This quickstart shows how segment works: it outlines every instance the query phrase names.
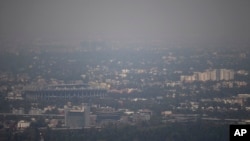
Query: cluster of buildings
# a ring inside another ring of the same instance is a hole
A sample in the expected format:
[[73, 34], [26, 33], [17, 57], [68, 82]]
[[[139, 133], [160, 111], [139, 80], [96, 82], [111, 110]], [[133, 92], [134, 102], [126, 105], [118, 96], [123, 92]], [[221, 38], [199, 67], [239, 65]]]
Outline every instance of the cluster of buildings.
[[186, 82], [201, 81], [214, 81], [225, 80], [225, 81], [229, 80], [233, 80], [234, 78], [234, 72], [233, 70], [225, 69], [216, 69], [212, 70], [207, 70], [203, 72], [194, 72], [193, 75], [182, 75], [181, 74], [180, 79], [182, 82]]
[[[102, 47], [102, 53], [98, 50], [92, 50], [88, 53], [88, 49], [82, 48], [82, 54], [48, 54], [38, 53], [31, 57], [28, 62], [17, 74], [9, 72], [0, 72], [0, 92], [10, 101], [29, 102], [33, 103], [47, 100], [52, 101], [66, 100], [71, 101], [72, 99], [89, 98], [93, 102], [86, 105], [74, 106], [68, 105], [62, 108], [60, 102], [52, 104], [56, 107], [41, 109], [48, 105], [29, 107], [12, 105], [10, 115], [17, 117], [21, 116], [16, 124], [21, 129], [29, 127], [32, 121], [31, 118], [44, 118], [44, 122], [51, 128], [60, 128], [75, 129], [91, 127], [99, 127], [108, 123], [116, 123], [135, 124], [144, 121], [149, 121], [154, 116], [158, 116], [159, 122], [177, 122], [196, 121], [201, 115], [203, 119], [209, 120], [213, 118], [212, 112], [232, 112], [244, 110], [250, 112], [250, 106], [246, 104], [250, 97], [248, 94], [239, 94], [238, 96], [233, 97], [231, 96], [242, 92], [235, 91], [242, 87], [243, 93], [248, 93], [248, 91], [244, 91], [249, 85], [249, 80], [244, 81], [237, 76], [249, 77], [247, 69], [241, 71], [226, 69], [218, 64], [226, 63], [229, 61], [223, 59], [223, 54], [213, 61], [214, 64], [203, 67], [203, 62], [198, 58], [206, 55], [196, 54], [192, 58], [190, 54], [182, 53], [177, 50], [172, 53], [166, 49], [141, 49], [137, 48], [129, 50], [120, 50], [112, 47], [110, 51]], [[187, 75], [194, 65], [198, 69], [190, 75]], [[230, 88], [229, 92], [222, 92], [222, 89]], [[185, 83], [188, 82], [210, 82], [214, 83]], [[210, 55], [206, 60], [213, 58], [214, 53]], [[208, 68], [222, 68], [220, 69], [212, 69], [204, 70]], [[211, 114], [206, 116], [200, 113]], [[57, 52], [55, 47], [52, 52]], [[232, 65], [226, 68], [234, 68]], [[113, 94], [125, 94], [117, 96]], [[84, 57], [89, 55], [92, 58]], [[115, 97], [108, 97], [109, 94]], [[243, 59], [247, 57], [245, 53]], [[186, 65], [188, 61], [191, 65]], [[232, 88], [236, 90], [231, 92]], [[48, 46], [45, 50], [49, 50]], [[7, 113], [0, 113], [2, 115]]]
[[[149, 121], [153, 113], [150, 109], [140, 109], [136, 111], [132, 111], [127, 109], [115, 109], [111, 107], [97, 107], [94, 105], [83, 104], [79, 106], [73, 106], [70, 101], [62, 108], [50, 107], [44, 108], [44, 110], [36, 108], [37, 109], [31, 109], [27, 115], [23, 108], [17, 109], [13, 109], [12, 113], [4, 115], [7, 117], [19, 117], [20, 120], [12, 123], [12, 127], [16, 128], [18, 130], [23, 130], [31, 126], [31, 122], [37, 122], [37, 119], [43, 119], [43, 122], [49, 127], [54, 129], [58, 128], [63, 129], [78, 129], [94, 127], [98, 128], [107, 125], [111, 123], [116, 124], [135, 124], [144, 121]], [[48, 114], [47, 111], [54, 109], [59, 110], [59, 114]], [[6, 125], [7, 128], [10, 128], [10, 126]]]

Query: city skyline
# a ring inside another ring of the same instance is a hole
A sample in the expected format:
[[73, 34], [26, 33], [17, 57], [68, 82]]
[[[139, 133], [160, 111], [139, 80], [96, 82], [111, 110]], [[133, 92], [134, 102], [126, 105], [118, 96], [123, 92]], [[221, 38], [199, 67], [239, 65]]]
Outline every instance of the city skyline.
[[181, 141], [190, 140], [194, 141], [207, 140], [219, 141], [231, 139], [231, 125], [250, 124], [250, 39], [250, 8], [250, 3], [246, 0], [120, 0], [45, 0], [41, 1], [27, 0], [1, 0], [0, 5], [0, 118], [0, 141], [29, 140], [54, 141], [69, 140], [80, 141], [84, 140], [103, 141], [125, 141], [129, 140], [144, 141], [154, 141], [170, 140]]

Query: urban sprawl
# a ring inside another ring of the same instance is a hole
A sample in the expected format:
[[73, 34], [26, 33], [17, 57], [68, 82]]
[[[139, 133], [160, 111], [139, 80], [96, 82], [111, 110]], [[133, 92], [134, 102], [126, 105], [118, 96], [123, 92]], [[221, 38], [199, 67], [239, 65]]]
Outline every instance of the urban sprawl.
[[10, 129], [16, 133], [23, 132], [35, 123], [39, 129], [48, 128], [55, 130], [69, 130], [95, 128], [101, 130], [111, 124], [115, 126], [149, 124], [158, 125], [173, 123], [182, 123], [202, 121], [223, 124], [246, 124], [250, 122], [250, 91], [249, 87], [250, 83], [249, 74], [250, 68], [249, 64], [250, 60], [249, 52], [244, 44], [225, 44], [223, 49], [216, 44], [209, 43], [208, 47], [197, 44], [163, 43], [159, 41], [137, 42], [99, 41], [81, 41], [79, 45], [64, 44], [58, 41], [48, 42], [38, 40], [29, 44], [20, 41], [14, 42], [2, 41], [0, 45], [6, 48], [1, 52], [0, 87], [1, 100], [0, 113], [1, 134], [3, 129]]

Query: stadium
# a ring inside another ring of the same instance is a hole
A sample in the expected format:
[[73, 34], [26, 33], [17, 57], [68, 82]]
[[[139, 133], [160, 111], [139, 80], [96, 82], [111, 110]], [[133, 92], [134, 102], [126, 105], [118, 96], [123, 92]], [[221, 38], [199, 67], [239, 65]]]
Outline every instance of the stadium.
[[73, 84], [65, 84], [61, 85], [52, 85], [40, 88], [31, 88], [24, 90], [24, 95], [26, 99], [33, 100], [45, 99], [62, 98], [67, 99], [76, 98], [95, 97], [102, 97], [106, 95], [107, 91], [105, 88], [96, 87], [92, 87], [86, 84], [77, 85]]

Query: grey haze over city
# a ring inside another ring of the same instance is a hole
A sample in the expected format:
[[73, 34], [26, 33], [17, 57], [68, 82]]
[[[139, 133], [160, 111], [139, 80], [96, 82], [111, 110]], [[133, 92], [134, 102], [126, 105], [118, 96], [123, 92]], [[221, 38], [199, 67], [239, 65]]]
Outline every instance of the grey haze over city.
[[70, 0], [44, 0], [40, 1], [28, 0], [1, 0], [0, 5], [0, 37], [3, 38], [54, 38], [75, 39], [96, 38], [122, 40], [179, 40], [202, 41], [246, 41], [250, 39], [250, 14], [250, 2], [247, 0], [242, 0], [238, 1], [234, 0]]
[[[250, 0], [0, 0], [0, 141], [60, 141], [64, 140], [77, 141], [221, 141], [234, 140], [249, 141], [250, 125]], [[244, 129], [241, 136], [239, 129]]]

